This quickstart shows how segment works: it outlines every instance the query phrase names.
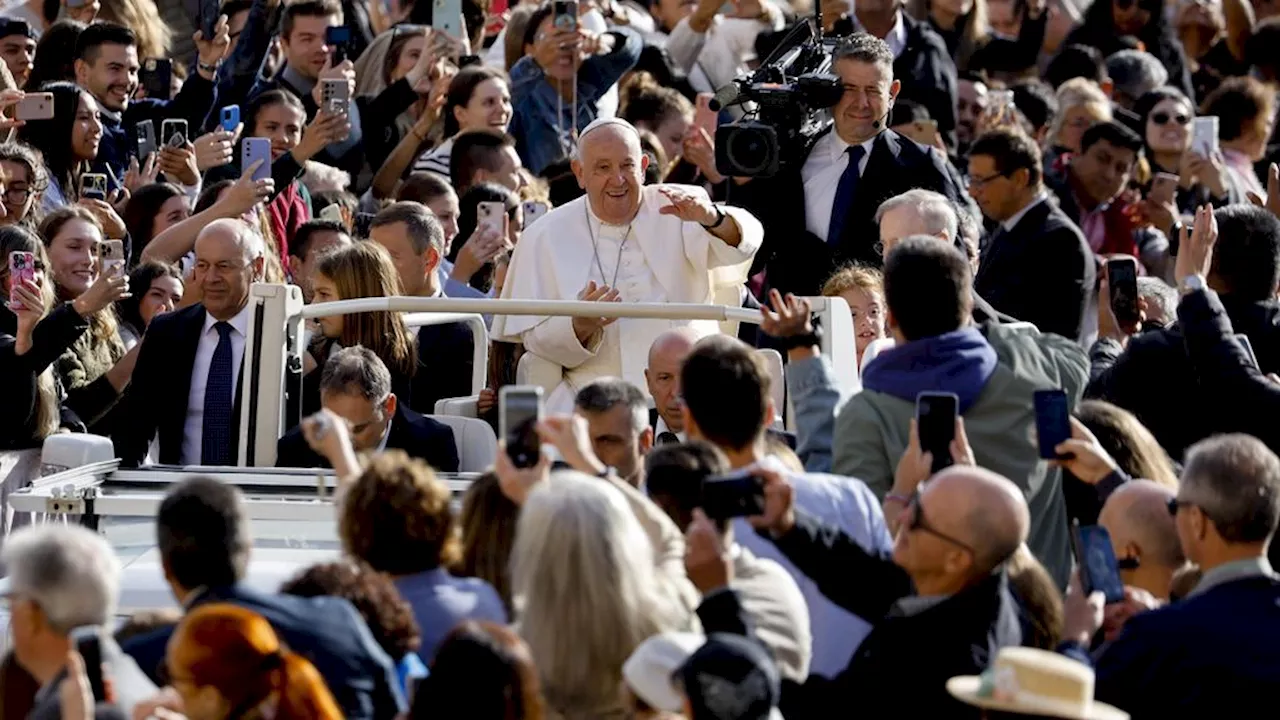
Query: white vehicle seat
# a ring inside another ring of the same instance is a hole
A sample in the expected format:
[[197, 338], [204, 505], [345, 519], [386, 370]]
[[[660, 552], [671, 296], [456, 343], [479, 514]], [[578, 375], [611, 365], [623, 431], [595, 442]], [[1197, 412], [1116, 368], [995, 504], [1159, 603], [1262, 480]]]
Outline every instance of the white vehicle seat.
[[786, 400], [786, 388], [782, 355], [776, 349], [759, 349], [755, 351], [763, 360], [771, 380], [770, 394], [774, 404], [775, 410], [778, 416], [773, 420], [773, 425], [780, 430], [783, 426], [782, 417], [787, 411]]
[[469, 418], [478, 418], [478, 394], [473, 396], [441, 399], [436, 402], [433, 415], [438, 416], [442, 415]]
[[497, 451], [497, 438], [491, 426], [486, 422], [477, 418], [452, 415], [429, 415], [428, 417], [449, 426], [453, 431], [460, 463], [459, 472], [484, 472], [492, 467]]

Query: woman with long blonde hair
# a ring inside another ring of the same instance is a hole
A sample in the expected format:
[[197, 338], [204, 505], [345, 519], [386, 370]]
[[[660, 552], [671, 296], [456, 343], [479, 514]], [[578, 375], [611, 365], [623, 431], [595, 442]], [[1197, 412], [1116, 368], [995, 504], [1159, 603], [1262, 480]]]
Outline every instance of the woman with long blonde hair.
[[[416, 339], [397, 312], [369, 312], [320, 318], [319, 323], [322, 336], [311, 348], [310, 355], [317, 368], [321, 368], [336, 344], [342, 347], [362, 346], [374, 352], [386, 365], [392, 376], [393, 392], [406, 404], [411, 396], [411, 381], [417, 369], [417, 348]], [[319, 259], [311, 277], [315, 303], [367, 297], [388, 297], [402, 294], [398, 276], [390, 257], [379, 244], [371, 242], [358, 242], [332, 251]], [[304, 410], [309, 410], [309, 403], [304, 398]], [[318, 396], [313, 399], [318, 409]], [[319, 373], [308, 373], [316, 378]]]
[[284, 647], [272, 627], [263, 617], [242, 607], [223, 603], [200, 605], [188, 612], [176, 629], [169, 643], [166, 660], [171, 685], [182, 698], [185, 715], [193, 720], [260, 720], [340, 720], [342, 714], [319, 672], [308, 660]]
[[166, 58], [170, 56], [172, 34], [168, 26], [161, 17], [156, 3], [152, 0], [106, 0], [102, 3], [97, 20], [115, 23], [130, 28], [137, 38], [137, 51], [139, 59], [152, 58]]
[[689, 629], [692, 620], [673, 583], [656, 567], [651, 543], [620, 491], [597, 479], [573, 472], [560, 472], [534, 490], [522, 505], [511, 561], [511, 576], [520, 636], [524, 638], [541, 675], [548, 708], [566, 720], [626, 717], [627, 710], [621, 690], [622, 664], [645, 638], [663, 632]]

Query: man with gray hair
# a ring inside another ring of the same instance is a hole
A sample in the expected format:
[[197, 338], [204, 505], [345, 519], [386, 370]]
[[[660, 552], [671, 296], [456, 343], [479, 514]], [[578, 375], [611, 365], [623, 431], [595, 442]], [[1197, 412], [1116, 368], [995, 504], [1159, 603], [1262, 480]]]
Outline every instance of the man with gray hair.
[[[459, 458], [452, 429], [437, 421], [414, 412], [392, 392], [391, 378], [388, 368], [374, 352], [361, 345], [338, 350], [328, 359], [321, 373], [320, 384], [321, 404], [328, 421], [347, 423], [353, 448], [357, 452], [375, 452], [387, 449], [403, 449], [409, 456], [422, 459], [438, 471], [458, 472]], [[277, 447], [276, 467], [328, 468], [329, 462], [311, 449], [299, 426], [280, 437]]]
[[[1249, 717], [1273, 702], [1280, 670], [1280, 623], [1275, 622], [1280, 599], [1280, 580], [1267, 559], [1267, 549], [1280, 522], [1280, 459], [1255, 437], [1231, 433], [1203, 440], [1189, 448], [1177, 496], [1168, 502], [1185, 555], [1203, 571], [1202, 578], [1187, 597], [1174, 604], [1134, 616], [1097, 662], [1096, 699], [1116, 705], [1136, 717]], [[1068, 642], [1087, 640], [1096, 627], [1069, 628]], [[1075, 593], [1068, 596], [1068, 617], [1071, 604], [1085, 602]]]
[[198, 284], [203, 302], [156, 318], [150, 324], [139, 351], [131, 383], [122, 400], [123, 419], [114, 437], [116, 453], [126, 467], [142, 464], [153, 438], [159, 437], [159, 462], [167, 464], [224, 466], [237, 464], [239, 411], [238, 393], [249, 323], [249, 293], [251, 284], [263, 280], [265, 244], [260, 234], [240, 219], [219, 219], [202, 228], [195, 243], [194, 283]]
[[[3, 564], [8, 570], [4, 593], [8, 600], [13, 651], [19, 664], [41, 685], [28, 718], [36, 720], [61, 720], [60, 691], [69, 651], [75, 648], [70, 631], [83, 627], [109, 628], [114, 620], [120, 585], [120, 563], [104, 537], [76, 525], [55, 524], [22, 528], [9, 537], [3, 549]], [[114, 704], [128, 717], [132, 716], [134, 706], [156, 694], [156, 688], [128, 655], [123, 654], [107, 629], [99, 635], [104, 674], [115, 691]], [[103, 717], [104, 706], [99, 706], [99, 717]]]
[[1169, 79], [1169, 73], [1157, 58], [1142, 50], [1128, 49], [1116, 52], [1106, 58], [1107, 73], [1113, 83], [1112, 102], [1131, 111], [1138, 98], [1150, 91], [1166, 85]]
[[575, 411], [586, 419], [593, 450], [601, 461], [615, 470], [620, 477], [634, 487], [640, 487], [643, 480], [643, 458], [654, 445], [654, 432], [648, 421], [648, 403], [643, 392], [636, 386], [617, 378], [600, 378], [579, 390], [575, 402]]

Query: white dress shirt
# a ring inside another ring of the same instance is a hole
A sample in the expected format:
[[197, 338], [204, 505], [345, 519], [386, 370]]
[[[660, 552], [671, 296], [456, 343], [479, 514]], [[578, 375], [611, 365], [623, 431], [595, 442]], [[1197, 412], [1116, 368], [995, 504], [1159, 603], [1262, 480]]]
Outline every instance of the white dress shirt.
[[[839, 181], [848, 165], [849, 154], [845, 151], [851, 146], [840, 138], [834, 128], [815, 143], [802, 169], [805, 199], [806, 228], [822, 240], [826, 240]], [[862, 143], [864, 152], [859, 164], [859, 176], [865, 171], [877, 135]]]
[[675, 432], [670, 429], [666, 423], [664, 418], [659, 414], [656, 422], [654, 435], [656, 443], [656, 438], [665, 432], [672, 432], [678, 439], [682, 443], [687, 442], [687, 438], [685, 432]]
[[1027, 213], [1041, 202], [1047, 199], [1047, 195], [1046, 191], [1042, 190], [1033, 198], [1033, 200], [1016, 213], [1004, 221], [1002, 225], [1005, 231], [1012, 231], [1021, 220]]
[[[182, 464], [187, 465], [199, 465], [201, 461], [204, 399], [211, 362], [219, 341], [219, 336], [214, 327], [217, 320], [206, 312], [204, 327], [199, 339], [193, 364], [182, 445]], [[232, 385], [233, 399], [238, 389], [239, 372], [244, 355], [247, 333], [249, 305], [247, 304], [238, 314], [226, 322], [233, 328], [229, 335], [232, 351]]]

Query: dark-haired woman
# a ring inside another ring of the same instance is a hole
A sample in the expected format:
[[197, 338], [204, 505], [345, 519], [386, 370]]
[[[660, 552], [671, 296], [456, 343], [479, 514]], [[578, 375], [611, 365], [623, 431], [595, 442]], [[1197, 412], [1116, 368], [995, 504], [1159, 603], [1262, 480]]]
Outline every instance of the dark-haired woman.
[[125, 207], [123, 218], [131, 240], [132, 249], [131, 266], [139, 264], [144, 249], [154, 237], [190, 216], [190, 200], [180, 187], [166, 182], [157, 182], [143, 186], [132, 193]]
[[69, 82], [55, 82], [42, 87], [41, 91], [53, 94], [54, 113], [51, 119], [29, 120], [18, 130], [18, 139], [41, 152], [51, 180], [43, 196], [43, 207], [46, 212], [71, 204], [80, 196], [80, 178], [87, 171], [89, 163], [96, 159], [103, 133], [98, 104], [89, 92]]
[[[467, 283], [472, 287], [488, 294], [492, 289], [495, 257], [509, 253], [518, 241], [523, 228], [523, 209], [518, 196], [503, 186], [493, 183], [482, 183], [468, 189], [459, 200], [458, 232], [448, 254], [448, 260], [453, 264], [450, 277], [458, 282]], [[479, 225], [478, 210], [481, 202], [500, 202], [504, 206], [506, 234], [494, 236], [488, 229]]]
[[450, 82], [443, 113], [445, 141], [421, 156], [414, 165], [413, 170], [434, 172], [446, 178], [450, 178], [451, 154], [454, 138], [461, 132], [484, 129], [506, 133], [512, 117], [512, 106], [508, 81], [504, 73], [493, 68], [482, 66], [470, 66], [460, 71]]
[[42, 198], [48, 184], [48, 176], [43, 160], [35, 150], [20, 142], [0, 143], [0, 169], [5, 177], [3, 200], [5, 216], [0, 219], [0, 225], [19, 225], [35, 233], [43, 216]]
[[145, 262], [134, 268], [129, 277], [130, 296], [116, 302], [120, 337], [129, 350], [139, 342], [152, 319], [158, 315], [172, 311], [182, 299], [184, 287], [181, 276], [174, 266], [155, 262]]

